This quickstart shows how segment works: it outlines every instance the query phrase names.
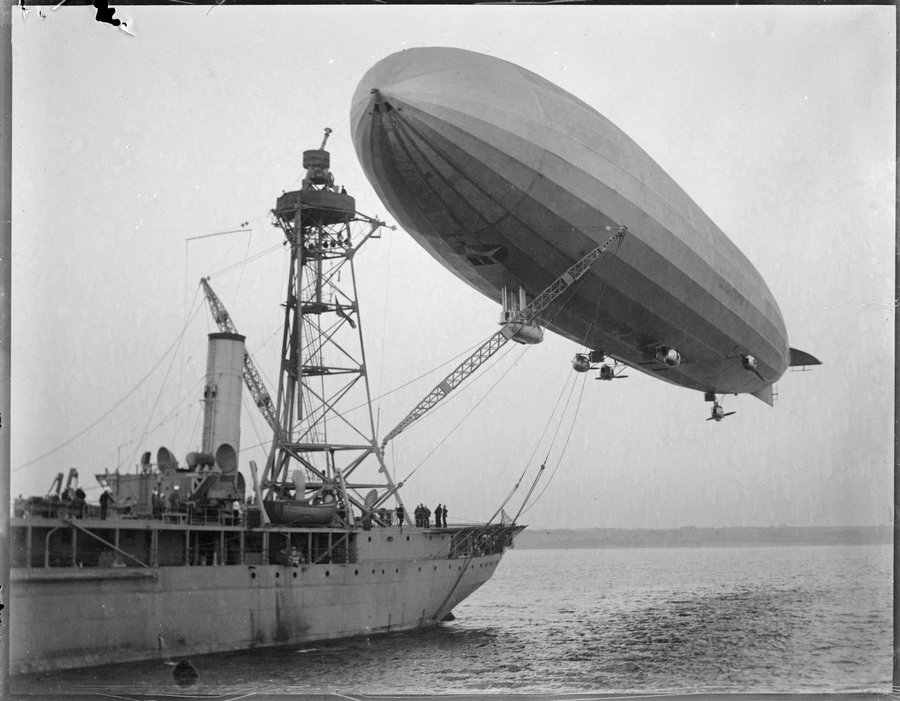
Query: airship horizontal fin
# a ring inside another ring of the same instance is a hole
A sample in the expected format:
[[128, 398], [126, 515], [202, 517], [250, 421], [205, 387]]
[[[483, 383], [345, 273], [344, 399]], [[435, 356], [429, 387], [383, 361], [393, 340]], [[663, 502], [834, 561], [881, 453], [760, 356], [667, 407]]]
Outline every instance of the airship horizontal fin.
[[821, 365], [823, 363], [810, 354], [794, 348], [790, 348], [790, 359], [789, 366], [791, 367], [817, 365]]
[[769, 385], [756, 392], [753, 392], [752, 395], [765, 402], [770, 406], [774, 406], [774, 396], [773, 385]]

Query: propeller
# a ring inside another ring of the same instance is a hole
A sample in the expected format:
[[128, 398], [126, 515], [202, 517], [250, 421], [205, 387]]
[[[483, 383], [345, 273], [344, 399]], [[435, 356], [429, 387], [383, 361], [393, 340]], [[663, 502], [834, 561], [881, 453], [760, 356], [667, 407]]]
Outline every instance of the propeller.
[[728, 416], [732, 415], [736, 413], [735, 411], [725, 412], [722, 406], [716, 400], [712, 409], [711, 416], [705, 420], [709, 421], [712, 420], [718, 422]]
[[600, 367], [600, 375], [594, 379], [598, 380], [609, 381], [615, 379], [623, 379], [629, 376], [621, 374], [624, 370], [620, 370], [618, 374], [615, 371], [615, 367], [605, 364]]

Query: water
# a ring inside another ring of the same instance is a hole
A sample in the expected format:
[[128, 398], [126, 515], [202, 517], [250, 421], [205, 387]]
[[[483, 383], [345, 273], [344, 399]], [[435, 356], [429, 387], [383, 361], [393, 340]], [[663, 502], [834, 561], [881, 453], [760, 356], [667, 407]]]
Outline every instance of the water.
[[[201, 678], [192, 693], [236, 693], [256, 691], [275, 693], [527, 693], [748, 691], [755, 692], [889, 691], [891, 670], [892, 556], [890, 545], [853, 546], [739, 547], [509, 551], [491, 582], [456, 609], [457, 620], [434, 630], [333, 643], [262, 650], [192, 658]], [[156, 661], [22, 677], [12, 680], [11, 690], [18, 693], [106, 690], [140, 692], [175, 690], [171, 664]]]

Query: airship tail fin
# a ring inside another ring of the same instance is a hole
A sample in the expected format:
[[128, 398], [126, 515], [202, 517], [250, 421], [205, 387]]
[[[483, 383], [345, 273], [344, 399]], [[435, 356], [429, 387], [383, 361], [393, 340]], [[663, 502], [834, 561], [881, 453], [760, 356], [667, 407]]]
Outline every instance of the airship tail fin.
[[821, 361], [810, 354], [794, 348], [790, 348], [790, 357], [789, 366], [792, 367], [802, 366], [821, 365]]
[[756, 392], [753, 392], [752, 395], [765, 402], [770, 406], [774, 406], [774, 396], [773, 385], [768, 385], [768, 386]]

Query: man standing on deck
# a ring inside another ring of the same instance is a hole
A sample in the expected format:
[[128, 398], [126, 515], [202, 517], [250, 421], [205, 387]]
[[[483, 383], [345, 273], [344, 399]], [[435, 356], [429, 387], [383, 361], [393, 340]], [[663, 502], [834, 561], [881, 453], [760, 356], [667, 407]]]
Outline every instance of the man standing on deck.
[[442, 524], [441, 522], [442, 512], [442, 507], [440, 502], [435, 509], [434, 513], [435, 519], [435, 527], [440, 528]]
[[83, 518], [85, 513], [86, 501], [86, 494], [82, 488], [78, 486], [75, 491], [75, 497], [73, 503], [78, 518]]
[[100, 516], [101, 520], [106, 520], [108, 512], [109, 504], [113, 500], [108, 488], [107, 486], [102, 493], [99, 499], [100, 505]]
[[423, 524], [422, 524], [424, 528], [430, 528], [430, 520], [431, 512], [429, 508], [423, 505], [422, 508], [422, 516]]
[[401, 528], [404, 524], [404, 519], [405, 515], [403, 506], [401, 504], [396, 507], [396, 513], [398, 524]]
[[442, 519], [443, 527], [446, 528], [447, 526], [447, 511], [446, 504], [444, 504], [442, 508]]

